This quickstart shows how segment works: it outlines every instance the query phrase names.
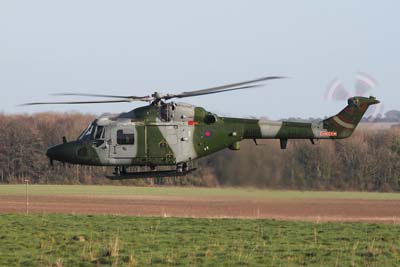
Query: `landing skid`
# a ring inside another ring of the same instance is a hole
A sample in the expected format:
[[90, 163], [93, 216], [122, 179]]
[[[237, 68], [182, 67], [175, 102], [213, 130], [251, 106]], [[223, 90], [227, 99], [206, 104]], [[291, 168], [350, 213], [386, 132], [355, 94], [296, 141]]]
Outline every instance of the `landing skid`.
[[122, 173], [118, 175], [110, 176], [106, 176], [108, 179], [115, 180], [136, 179], [145, 178], [156, 178], [171, 177], [175, 177], [184, 176], [196, 170], [196, 168], [192, 168], [185, 171], [170, 170], [154, 171], [134, 172], [128, 173], [130, 172], [124, 173]]

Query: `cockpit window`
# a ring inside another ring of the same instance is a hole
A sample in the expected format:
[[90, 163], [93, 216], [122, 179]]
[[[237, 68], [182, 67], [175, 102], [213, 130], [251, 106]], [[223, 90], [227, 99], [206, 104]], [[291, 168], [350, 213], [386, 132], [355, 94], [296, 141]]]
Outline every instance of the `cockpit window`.
[[97, 123], [93, 122], [95, 123], [90, 124], [82, 133], [79, 137], [78, 140], [89, 141], [96, 140], [100, 140], [104, 139], [105, 135], [105, 127], [103, 126], [98, 126]]
[[97, 126], [95, 137], [95, 140], [103, 139], [104, 127], [105, 126]]
[[81, 134], [78, 139], [79, 140], [90, 140], [93, 132], [94, 126], [93, 124], [90, 124]]

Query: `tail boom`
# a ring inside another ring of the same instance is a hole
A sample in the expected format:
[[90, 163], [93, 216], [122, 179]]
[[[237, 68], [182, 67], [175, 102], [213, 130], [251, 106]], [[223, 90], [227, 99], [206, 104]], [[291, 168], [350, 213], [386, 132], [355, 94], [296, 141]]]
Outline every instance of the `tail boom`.
[[272, 121], [262, 120], [258, 121], [259, 131], [255, 131], [255, 128], [245, 131], [244, 138], [247, 139], [279, 139], [283, 140], [294, 139], [340, 139], [349, 137], [354, 131], [360, 121], [370, 105], [374, 105], [380, 102], [373, 97], [353, 97], [348, 100], [348, 105], [338, 114], [322, 121], [315, 123], [294, 122], [288, 121]]

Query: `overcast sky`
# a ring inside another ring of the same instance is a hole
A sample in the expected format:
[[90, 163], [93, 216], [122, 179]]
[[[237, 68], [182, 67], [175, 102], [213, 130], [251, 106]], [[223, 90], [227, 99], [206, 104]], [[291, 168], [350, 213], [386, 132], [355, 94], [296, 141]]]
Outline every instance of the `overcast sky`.
[[202, 106], [212, 111], [231, 116], [264, 116], [276, 119], [284, 117], [319, 117], [337, 112], [345, 103], [324, 100], [324, 93], [329, 83], [336, 77], [340, 78], [351, 93], [354, 89], [354, 77], [359, 72], [365, 72], [378, 81], [378, 86], [370, 92], [383, 101], [386, 110], [399, 108], [400, 52], [400, 1], [394, 1], [278, 1], [170, 1], [0, 1], [0, 112], [13, 113], [72, 110], [100, 114], [104, 112], [122, 112], [140, 106], [140, 103], [130, 104], [109, 104], [85, 106], [62, 106], [16, 107], [20, 103], [37, 101], [74, 100], [78, 98], [53, 97], [48, 94], [63, 92], [101, 93], [124, 95], [147, 95], [155, 91], [172, 93], [272, 75], [285, 75], [291, 79], [270, 81], [265, 88], [184, 99], [189, 103]]

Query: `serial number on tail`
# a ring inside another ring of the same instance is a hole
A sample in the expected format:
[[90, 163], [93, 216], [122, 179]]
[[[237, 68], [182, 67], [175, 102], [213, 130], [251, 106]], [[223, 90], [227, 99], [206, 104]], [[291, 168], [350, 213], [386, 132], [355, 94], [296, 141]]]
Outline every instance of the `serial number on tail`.
[[335, 137], [337, 136], [337, 132], [321, 131], [320, 134], [321, 137]]

